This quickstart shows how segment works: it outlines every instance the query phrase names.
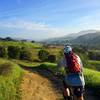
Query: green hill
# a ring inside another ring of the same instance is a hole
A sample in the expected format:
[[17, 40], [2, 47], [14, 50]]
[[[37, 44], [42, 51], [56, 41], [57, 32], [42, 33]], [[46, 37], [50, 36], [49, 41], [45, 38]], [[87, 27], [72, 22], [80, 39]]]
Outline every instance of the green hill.
[[20, 98], [20, 93], [19, 88], [20, 84], [23, 71], [22, 70], [18, 65], [10, 61], [2, 59], [0, 59], [0, 81], [1, 79], [0, 84], [0, 100], [19, 100]]
[[16, 41], [0, 41], [0, 46], [17, 46], [31, 48], [41, 48], [42, 45], [38, 43], [25, 42], [18, 41], [20, 42]]
[[95, 32], [97, 33], [90, 33], [83, 35], [80, 36], [75, 39], [71, 40], [72, 45], [73, 44], [77, 44], [86, 46], [91, 47], [96, 47], [100, 46], [100, 32]]

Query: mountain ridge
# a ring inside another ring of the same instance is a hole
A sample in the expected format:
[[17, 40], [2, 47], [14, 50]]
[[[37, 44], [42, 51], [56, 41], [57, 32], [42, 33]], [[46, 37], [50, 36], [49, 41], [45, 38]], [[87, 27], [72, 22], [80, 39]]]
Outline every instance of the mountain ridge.
[[62, 45], [66, 43], [68, 44], [77, 45], [89, 46], [90, 47], [100, 46], [100, 31], [92, 30], [88, 30], [86, 31], [81, 31], [76, 34], [75, 33], [67, 35], [63, 37], [54, 39], [50, 39], [43, 42], [45, 43], [50, 44], [58, 44]]

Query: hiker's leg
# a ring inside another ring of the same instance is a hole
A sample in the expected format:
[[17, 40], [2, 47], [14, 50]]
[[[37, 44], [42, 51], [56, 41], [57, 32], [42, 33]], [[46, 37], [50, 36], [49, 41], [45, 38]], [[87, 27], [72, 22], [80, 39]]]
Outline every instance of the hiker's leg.
[[70, 96], [70, 92], [68, 88], [64, 88], [63, 92], [65, 97]]
[[84, 100], [83, 96], [79, 97], [75, 97], [78, 99], [76, 100]]
[[65, 100], [71, 100], [70, 96], [70, 92], [67, 85], [66, 84], [64, 80], [63, 81], [63, 95]]
[[81, 86], [77, 87], [74, 87], [74, 90], [75, 100], [84, 100], [83, 96], [84, 90], [85, 89]]
[[74, 100], [84, 100], [83, 96], [78, 97], [80, 96], [74, 96]]

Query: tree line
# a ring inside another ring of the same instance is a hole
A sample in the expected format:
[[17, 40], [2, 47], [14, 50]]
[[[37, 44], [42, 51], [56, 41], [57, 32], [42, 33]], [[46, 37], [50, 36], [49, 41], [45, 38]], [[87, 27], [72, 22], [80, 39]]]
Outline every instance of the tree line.
[[[10, 59], [15, 59], [24, 60], [33, 61], [33, 57], [34, 55], [33, 56], [31, 50], [30, 50], [26, 47], [12, 46], [4, 47], [6, 46], [0, 46], [0, 57]], [[56, 62], [56, 56], [54, 55], [52, 55], [47, 51], [43, 49], [40, 49], [38, 52], [37, 57], [38, 55], [39, 60], [37, 61], [46, 62], [44, 61], [52, 62]]]

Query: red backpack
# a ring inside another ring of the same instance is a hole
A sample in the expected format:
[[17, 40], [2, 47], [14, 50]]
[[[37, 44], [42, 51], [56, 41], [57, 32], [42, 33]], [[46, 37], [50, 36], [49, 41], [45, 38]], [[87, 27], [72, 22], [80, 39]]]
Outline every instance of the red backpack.
[[81, 71], [80, 68], [80, 64], [78, 63], [77, 56], [75, 53], [70, 53], [72, 54], [65, 54], [65, 58], [67, 63], [68, 69], [69, 72], [72, 73], [79, 73]]

